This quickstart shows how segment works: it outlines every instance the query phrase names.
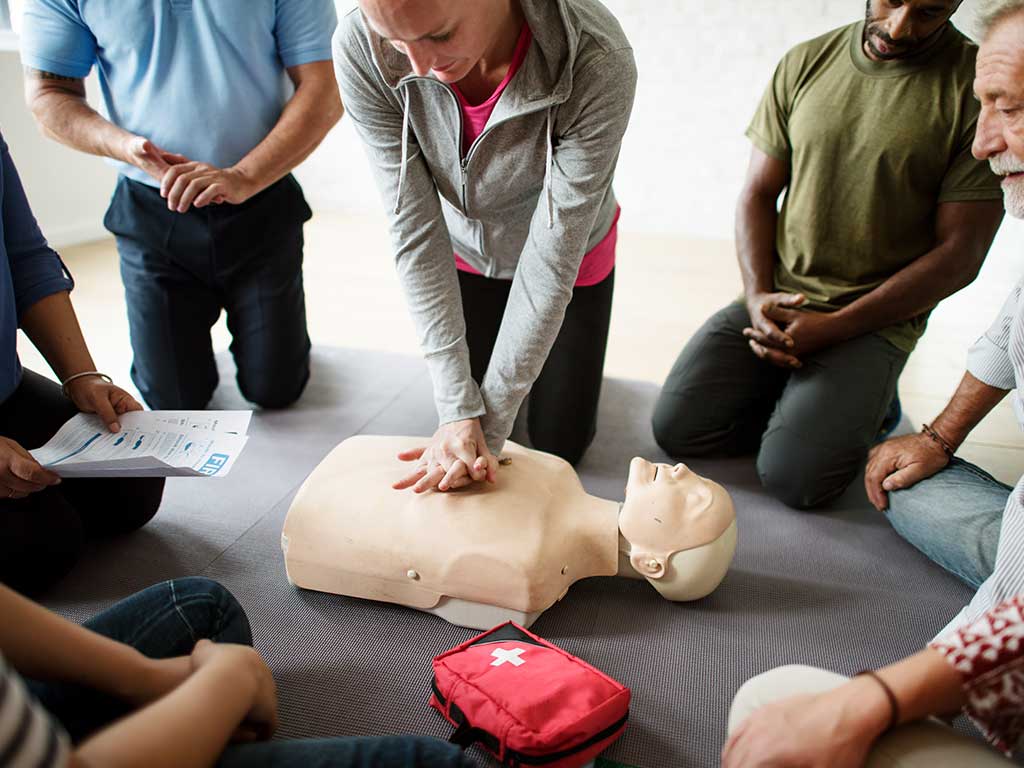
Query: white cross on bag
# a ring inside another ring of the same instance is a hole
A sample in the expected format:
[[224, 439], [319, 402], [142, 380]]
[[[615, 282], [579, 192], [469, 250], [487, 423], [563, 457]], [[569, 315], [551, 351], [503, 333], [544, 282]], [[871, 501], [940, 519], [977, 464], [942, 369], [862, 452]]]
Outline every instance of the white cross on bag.
[[512, 664], [517, 667], [524, 664], [525, 660], [520, 658], [525, 649], [521, 648], [516, 648], [512, 650], [500, 649], [494, 650], [491, 655], [496, 659], [491, 662], [490, 666], [498, 667], [507, 662]]

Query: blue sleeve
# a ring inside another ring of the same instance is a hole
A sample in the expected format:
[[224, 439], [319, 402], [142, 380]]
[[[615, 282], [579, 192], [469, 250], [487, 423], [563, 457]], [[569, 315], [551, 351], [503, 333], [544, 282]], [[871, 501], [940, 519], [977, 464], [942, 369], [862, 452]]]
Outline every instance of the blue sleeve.
[[24, 66], [67, 77], [84, 78], [90, 71], [96, 59], [97, 49], [96, 39], [82, 18], [79, 7], [79, 0], [25, 0], [22, 30], [20, 44], [22, 62]]
[[333, 0], [276, 0], [275, 34], [278, 52], [284, 66], [290, 67], [313, 62], [332, 59], [331, 39], [337, 24], [337, 16]]
[[4, 243], [7, 253], [14, 291], [16, 311], [19, 319], [24, 311], [43, 298], [62, 291], [70, 291], [74, 284], [58, 254], [50, 248], [40, 230], [32, 212], [6, 143], [0, 137], [0, 174]]

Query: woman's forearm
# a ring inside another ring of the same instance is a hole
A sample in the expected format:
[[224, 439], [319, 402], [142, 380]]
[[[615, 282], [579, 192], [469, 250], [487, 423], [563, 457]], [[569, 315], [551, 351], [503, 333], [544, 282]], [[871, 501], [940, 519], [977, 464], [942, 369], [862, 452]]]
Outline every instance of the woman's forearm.
[[41, 680], [51, 680], [77, 684], [129, 700], [136, 690], [143, 688], [150, 673], [150, 661], [132, 647], [102, 636], [60, 617], [0, 584], [0, 650], [12, 666], [23, 676]]
[[95, 370], [95, 364], [88, 349], [68, 292], [62, 291], [47, 296], [33, 304], [22, 313], [20, 320], [21, 327], [61, 380], [81, 371]]
[[163, 698], [96, 733], [81, 744], [75, 753], [76, 763], [91, 767], [116, 768], [144, 765], [148, 768], [196, 768], [213, 765], [248, 712], [256, 695], [253, 677], [237, 666], [225, 663], [205, 666]]

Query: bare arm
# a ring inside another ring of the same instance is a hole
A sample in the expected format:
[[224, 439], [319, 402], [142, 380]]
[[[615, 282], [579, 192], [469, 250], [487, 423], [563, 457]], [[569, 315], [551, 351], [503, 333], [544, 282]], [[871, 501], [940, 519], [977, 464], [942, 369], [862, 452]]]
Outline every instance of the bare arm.
[[[19, 324], [62, 382], [74, 374], [97, 370], [87, 346], [67, 291], [61, 291], [40, 299], [22, 312]], [[129, 411], [141, 410], [142, 406], [126, 391], [97, 376], [78, 377], [67, 385], [66, 392], [81, 412], [98, 414], [113, 432], [120, 430], [119, 416]]]
[[[871, 503], [881, 512], [888, 507], [888, 492], [909, 488], [922, 480], [932, 476], [948, 465], [950, 459], [941, 444], [924, 434], [914, 434], [894, 438], [874, 447], [870, 452], [865, 472], [865, 489]], [[952, 398], [931, 426], [954, 451], [958, 448], [977, 424], [1004, 398], [1008, 391], [985, 384], [967, 371]]]
[[62, 291], [46, 297], [33, 304], [22, 313], [20, 320], [21, 327], [61, 380], [78, 372], [95, 370], [95, 364], [88, 349], [68, 293]]
[[[723, 768], [789, 765], [826, 765], [832, 768], [852, 768], [862, 766], [871, 747], [888, 726], [892, 707], [881, 685], [870, 677], [861, 676], [825, 693], [790, 697], [757, 710], [734, 731], [723, 749]], [[900, 724], [934, 715], [947, 715], [958, 711], [965, 702], [962, 677], [937, 651], [927, 649], [876, 672], [892, 691], [898, 703]]]
[[84, 81], [26, 67], [25, 74], [25, 91], [26, 101], [43, 134], [78, 151], [131, 163], [159, 181], [172, 163], [185, 159], [163, 151], [143, 137], [136, 136], [105, 119], [87, 103]]
[[290, 67], [287, 71], [296, 89], [274, 127], [266, 137], [232, 168], [219, 169], [204, 163], [188, 162], [175, 165], [163, 176], [160, 192], [167, 198], [169, 208], [183, 212], [193, 205], [199, 207], [218, 202], [240, 203], [266, 188], [287, 174], [313, 151], [342, 116], [343, 110], [331, 61], [319, 61]]
[[783, 327], [769, 316], [774, 306], [797, 308], [804, 300], [801, 294], [778, 293], [774, 291], [774, 270], [777, 259], [776, 248], [776, 235], [778, 220], [778, 199], [790, 181], [790, 166], [783, 161], [768, 155], [755, 146], [752, 150], [746, 180], [737, 205], [735, 220], [735, 237], [738, 260], [742, 275], [747, 306], [752, 327], [758, 332], [757, 341], [750, 341], [754, 353], [778, 365], [796, 367], [800, 361], [785, 351], [792, 346], [792, 340]]
[[195, 768], [214, 765], [240, 724], [248, 720], [251, 738], [269, 738], [276, 725], [276, 691], [271, 674], [255, 650], [245, 646], [216, 645], [207, 640], [201, 640], [190, 658], [192, 673], [185, 681], [154, 703], [120, 720], [91, 736], [78, 747], [75, 754], [75, 765], [115, 768], [145, 765], [149, 768]]
[[[0, 614], [5, 618], [0, 624], [0, 650], [14, 668], [25, 676], [41, 680], [73, 683], [112, 695], [127, 701], [145, 701], [166, 689], [171, 680], [175, 685], [182, 677], [182, 663], [152, 661], [134, 649], [93, 632], [58, 616], [0, 584]], [[189, 665], [185, 658], [184, 669]]]

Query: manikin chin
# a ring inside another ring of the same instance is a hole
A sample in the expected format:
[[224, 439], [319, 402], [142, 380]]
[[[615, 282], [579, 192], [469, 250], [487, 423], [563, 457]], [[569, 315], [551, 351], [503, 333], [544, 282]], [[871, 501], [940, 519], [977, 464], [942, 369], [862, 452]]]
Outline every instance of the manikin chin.
[[416, 442], [416, 438], [358, 436], [345, 441], [335, 448], [307, 478], [289, 509], [282, 536], [288, 579], [298, 587], [403, 605], [432, 613], [459, 625], [485, 630], [509, 619], [527, 627], [565, 594], [573, 583], [587, 577], [616, 575], [647, 580], [664, 598], [674, 601], [696, 600], [710, 594], [724, 578], [736, 547], [736, 523], [732, 500], [721, 486], [697, 475], [681, 464], [673, 466], [632, 459], [624, 504], [587, 495], [571, 465], [556, 457], [507, 442], [503, 455], [512, 462], [500, 468], [496, 484], [478, 483], [455, 493], [395, 491], [390, 485], [409, 468], [395, 458], [400, 450]]

